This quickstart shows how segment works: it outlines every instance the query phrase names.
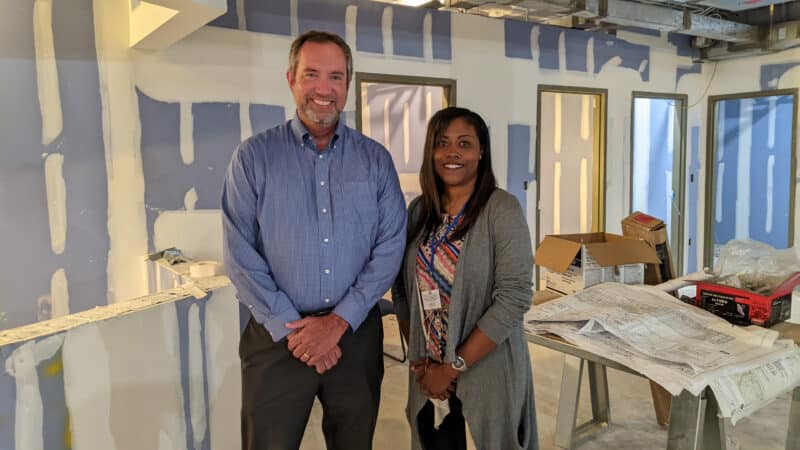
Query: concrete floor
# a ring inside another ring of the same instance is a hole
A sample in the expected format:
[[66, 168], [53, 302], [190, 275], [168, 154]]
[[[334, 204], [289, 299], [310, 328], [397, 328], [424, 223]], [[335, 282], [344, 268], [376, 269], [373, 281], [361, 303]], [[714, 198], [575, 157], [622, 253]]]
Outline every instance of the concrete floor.
[[[662, 449], [666, 447], [667, 431], [656, 423], [648, 383], [645, 379], [614, 370], [608, 369], [612, 424], [609, 428], [575, 446], [581, 450], [622, 449], [642, 450], [649, 449]], [[379, 416], [374, 442], [374, 450], [409, 449], [409, 428], [404, 415], [406, 400], [408, 366], [385, 357], [385, 372]], [[544, 450], [559, 449], [554, 444], [555, 421], [563, 358], [563, 354], [530, 344], [537, 412], [540, 448]], [[786, 394], [752, 416], [737, 423], [729, 440], [728, 450], [782, 450], [785, 444], [790, 398], [790, 394]], [[316, 403], [300, 450], [325, 450], [321, 429], [321, 407]], [[396, 355], [401, 354], [397, 324], [393, 317], [384, 317], [385, 340], [384, 347], [386, 351]], [[578, 423], [588, 420], [591, 416], [587, 386], [583, 385]]]

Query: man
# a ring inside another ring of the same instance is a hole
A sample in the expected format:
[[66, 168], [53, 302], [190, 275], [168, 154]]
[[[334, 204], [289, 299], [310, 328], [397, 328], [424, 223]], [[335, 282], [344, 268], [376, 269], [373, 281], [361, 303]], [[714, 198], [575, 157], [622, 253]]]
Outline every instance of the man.
[[250, 310], [251, 317], [240, 341], [243, 398], [242, 413], [243, 450], [299, 448], [315, 396], [320, 399], [324, 414], [322, 426], [328, 450], [370, 449], [378, 411], [383, 368], [381, 319], [376, 302], [390, 287], [398, 271], [405, 245], [406, 210], [397, 174], [387, 149], [347, 126], [340, 120], [352, 75], [352, 55], [349, 46], [336, 34], [314, 31], [299, 36], [291, 45], [287, 79], [298, 109], [293, 120], [247, 139], [236, 149], [228, 170], [222, 194], [225, 265], [241, 300]]

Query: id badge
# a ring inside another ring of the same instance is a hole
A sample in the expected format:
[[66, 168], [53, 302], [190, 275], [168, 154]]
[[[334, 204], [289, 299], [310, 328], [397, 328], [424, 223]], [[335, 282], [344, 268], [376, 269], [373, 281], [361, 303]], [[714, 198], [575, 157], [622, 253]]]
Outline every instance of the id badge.
[[421, 292], [421, 297], [424, 311], [428, 311], [437, 310], [441, 309], [442, 305], [438, 289], [431, 290], [425, 290]]

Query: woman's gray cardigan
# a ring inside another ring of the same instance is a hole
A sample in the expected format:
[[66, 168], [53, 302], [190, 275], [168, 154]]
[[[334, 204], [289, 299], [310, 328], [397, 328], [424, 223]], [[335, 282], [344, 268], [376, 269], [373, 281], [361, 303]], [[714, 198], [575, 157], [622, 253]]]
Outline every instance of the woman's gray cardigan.
[[[477, 325], [498, 347], [459, 376], [456, 395], [463, 402], [463, 413], [478, 450], [536, 450], [538, 444], [531, 365], [523, 325], [523, 317], [531, 305], [533, 260], [529, 232], [524, 214], [516, 198], [504, 190], [496, 189], [481, 213], [468, 232], [457, 263], [455, 281], [452, 289], [445, 356], [447, 362], [453, 361], [457, 346], [464, 342]], [[419, 300], [416, 285], [416, 254], [421, 236], [409, 237], [403, 264], [393, 290], [393, 298], [399, 320], [411, 321], [408, 354], [411, 361], [425, 357], [424, 335], [420, 323]], [[412, 450], [422, 450], [415, 418], [428, 398], [421, 391], [412, 373], [409, 377], [409, 395], [406, 413], [412, 430]], [[421, 202], [418, 197], [409, 206], [409, 231], [419, 218]]]

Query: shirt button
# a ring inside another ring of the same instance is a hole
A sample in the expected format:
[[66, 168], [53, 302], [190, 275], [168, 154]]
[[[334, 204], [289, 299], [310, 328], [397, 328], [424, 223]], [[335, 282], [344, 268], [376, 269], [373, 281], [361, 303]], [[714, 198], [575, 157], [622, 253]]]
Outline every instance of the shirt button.
[[330, 274], [330, 269], [324, 269], [324, 273], [326, 274]]
[[323, 238], [323, 242], [325, 243], [329, 243], [329, 238]]
[[318, 157], [319, 159], [323, 159], [324, 155], [323, 157], [323, 154], [319, 154]]
[[320, 181], [320, 186], [325, 186], [325, 181]]
[[323, 214], [327, 213], [327, 209], [326, 208], [322, 208], [321, 211]]
[[251, 309], [253, 309], [253, 305], [248, 305], [249, 309], [253, 310]]
[[325, 303], [329, 303], [330, 302], [330, 298], [325, 298], [324, 301]]

